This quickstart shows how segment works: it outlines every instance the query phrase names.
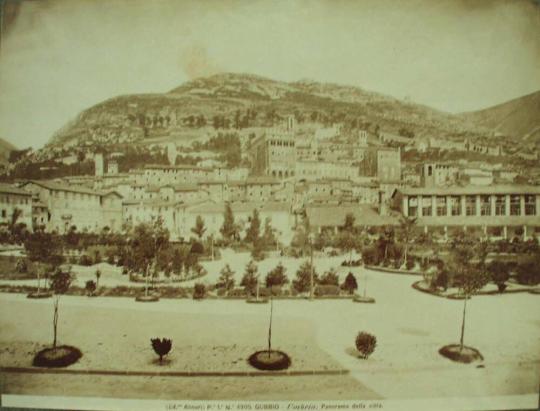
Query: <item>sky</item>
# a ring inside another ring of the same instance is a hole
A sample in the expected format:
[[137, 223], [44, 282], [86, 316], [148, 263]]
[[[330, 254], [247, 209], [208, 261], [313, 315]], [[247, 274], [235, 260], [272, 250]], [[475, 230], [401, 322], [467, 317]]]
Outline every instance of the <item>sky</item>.
[[83, 110], [114, 96], [133, 93], [166, 92], [193, 78], [223, 72], [250, 73], [285, 81], [306, 79], [352, 85], [420, 103], [451, 113], [480, 109], [540, 90], [540, 2], [536, 0], [349, 0], [204, 0], [6, 0], [12, 5], [4, 14], [0, 55], [0, 136], [21, 148], [31, 146], [38, 149], [49, 140], [53, 133], [73, 119]]

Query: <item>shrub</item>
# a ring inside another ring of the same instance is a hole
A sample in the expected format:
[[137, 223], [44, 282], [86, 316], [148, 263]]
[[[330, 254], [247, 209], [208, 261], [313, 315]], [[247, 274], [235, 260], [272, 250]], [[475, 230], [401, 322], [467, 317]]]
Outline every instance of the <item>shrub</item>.
[[21, 259], [17, 261], [16, 266], [16, 271], [19, 273], [26, 273], [28, 270], [28, 265], [26, 260], [25, 259]]
[[406, 270], [410, 270], [414, 269], [415, 265], [414, 259], [410, 257], [407, 259], [406, 266]]
[[341, 286], [342, 289], [346, 291], [350, 294], [353, 294], [356, 289], [358, 289], [358, 285], [355, 277], [350, 271]]
[[97, 287], [96, 286], [96, 282], [92, 280], [88, 280], [85, 284], [85, 289], [87, 293], [87, 295], [93, 295], [95, 292]]
[[498, 285], [503, 284], [509, 279], [509, 269], [508, 265], [504, 262], [495, 260], [490, 263], [487, 268], [493, 282]]
[[269, 272], [268, 273], [265, 279], [266, 287], [278, 286], [282, 286], [290, 282], [286, 275], [286, 271], [283, 265], [280, 262], [276, 267]]
[[331, 269], [331, 270], [327, 272], [320, 278], [319, 283], [321, 285], [327, 285], [338, 286], [339, 284], [339, 279], [337, 274], [335, 270]]
[[364, 359], [366, 359], [375, 351], [377, 341], [375, 336], [366, 332], [361, 332], [356, 336], [355, 344], [357, 349]]
[[92, 259], [88, 256], [88, 255], [84, 254], [80, 256], [79, 261], [79, 265], [86, 266], [91, 266], [93, 263]]
[[235, 288], [231, 290], [226, 294], [230, 297], [245, 297], [249, 294], [248, 293], [245, 288]]
[[439, 271], [433, 278], [432, 280], [435, 287], [437, 287], [441, 288], [446, 291], [448, 287], [449, 283], [449, 277], [447, 271], [443, 269], [443, 270]]
[[336, 296], [340, 295], [340, 290], [339, 286], [335, 285], [318, 285], [315, 289], [315, 294], [317, 297], [328, 296]]
[[299, 293], [305, 292], [310, 290], [311, 286], [311, 280], [312, 268], [313, 270], [313, 286], [318, 282], [318, 276], [314, 269], [309, 262], [306, 262], [301, 265], [296, 273], [296, 278], [294, 279], [292, 284], [294, 289]]
[[202, 299], [205, 297], [206, 291], [206, 287], [205, 285], [201, 283], [196, 283], [198, 284], [195, 284], [193, 292], [193, 299]]
[[157, 338], [153, 338], [152, 340], [151, 338], [151, 343], [152, 347], [157, 355], [159, 356], [159, 362], [162, 363], [163, 357], [169, 353], [172, 347], [172, 340], [164, 338], [162, 339]]

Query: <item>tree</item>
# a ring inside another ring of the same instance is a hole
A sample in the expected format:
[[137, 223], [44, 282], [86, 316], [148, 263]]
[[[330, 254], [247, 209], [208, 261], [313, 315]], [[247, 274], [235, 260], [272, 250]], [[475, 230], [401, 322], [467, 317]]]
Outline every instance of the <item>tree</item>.
[[220, 230], [223, 238], [226, 242], [230, 242], [235, 239], [237, 232], [237, 228], [231, 206], [228, 202], [225, 207], [223, 224]]
[[229, 264], [226, 264], [220, 272], [220, 276], [216, 285], [217, 288], [222, 288], [228, 291], [232, 290], [234, 287], [234, 282], [235, 284], [234, 278], [235, 272], [230, 268]]
[[460, 292], [464, 299], [460, 341], [460, 353], [463, 349], [464, 345], [464, 337], [466, 316], [467, 300], [485, 285], [489, 279], [486, 272], [481, 264], [473, 262], [476, 253], [482, 253], [483, 246], [472, 247], [466, 244], [456, 244], [451, 251], [451, 265], [452, 271], [456, 273], [460, 286]]
[[148, 296], [148, 282], [150, 274], [150, 269], [152, 265], [157, 269], [157, 257], [161, 249], [168, 247], [169, 243], [169, 232], [164, 226], [162, 218], [158, 217], [151, 225], [143, 223], [135, 227], [131, 240], [131, 264], [133, 269], [144, 272], [145, 278], [145, 296]]
[[416, 224], [417, 218], [413, 217], [401, 216], [399, 230], [402, 242], [404, 243], [403, 264], [407, 267], [408, 257], [408, 253], [409, 243], [413, 233], [414, 228]]
[[176, 248], [173, 253], [172, 261], [171, 266], [172, 264], [172, 271], [176, 274], [181, 274], [184, 262], [184, 258], [182, 254], [180, 249]]
[[244, 275], [241, 281], [240, 286], [244, 287], [244, 288], [248, 294], [252, 295], [256, 293], [258, 281], [258, 270], [257, 266], [252, 259], [246, 266], [245, 270]]
[[298, 224], [296, 227], [295, 233], [291, 243], [292, 246], [297, 247], [301, 249], [302, 256], [304, 256], [308, 247], [310, 246], [310, 222], [308, 216], [304, 214], [301, 224]]
[[205, 224], [203, 219], [199, 214], [196, 218], [195, 228], [194, 226], [191, 230], [194, 234], [196, 234], [200, 241], [206, 231], [206, 229]]
[[257, 209], [254, 209], [250, 220], [250, 225], [247, 231], [246, 232], [245, 241], [254, 244], [259, 239], [260, 231], [260, 222], [259, 213]]
[[343, 227], [342, 227], [344, 231], [346, 231], [350, 233], [353, 233], [354, 231], [355, 222], [355, 218], [353, 214], [351, 213], [347, 213], [345, 217], [345, 221]]
[[306, 260], [299, 268], [296, 273], [296, 278], [294, 279], [292, 284], [294, 289], [300, 293], [305, 292], [310, 290], [311, 286], [311, 279], [312, 267], [313, 269], [313, 284], [317, 283], [318, 279], [318, 275], [315, 271], [311, 264]]
[[[43, 269], [46, 271], [54, 272], [58, 266], [62, 263], [64, 259], [62, 255], [62, 243], [59, 236], [51, 233], [47, 233], [42, 230], [37, 230], [29, 235], [24, 244], [27, 255], [30, 261], [42, 263], [50, 267]], [[40, 294], [40, 287], [41, 269], [37, 268], [37, 293]]]
[[266, 217], [264, 226], [264, 230], [262, 238], [264, 246], [269, 247], [273, 247], [271, 246], [277, 245], [277, 240], [275, 234], [275, 230], [272, 226], [271, 223], [271, 219], [270, 217]]
[[266, 287], [278, 286], [282, 286], [290, 282], [286, 275], [286, 270], [284, 266], [280, 262], [275, 268], [268, 272], [265, 279]]
[[355, 276], [350, 272], [349, 272], [346, 277], [342, 285], [341, 286], [342, 289], [346, 291], [350, 294], [351, 294], [355, 293], [353, 292], [358, 289], [358, 285]]
[[59, 306], [60, 296], [68, 291], [72, 281], [72, 277], [70, 272], [66, 272], [59, 269], [57, 269], [55, 273], [51, 276], [51, 280], [50, 285], [51, 289], [54, 293], [54, 304], [53, 327], [53, 348], [56, 348], [57, 344], [57, 333], [59, 313]]

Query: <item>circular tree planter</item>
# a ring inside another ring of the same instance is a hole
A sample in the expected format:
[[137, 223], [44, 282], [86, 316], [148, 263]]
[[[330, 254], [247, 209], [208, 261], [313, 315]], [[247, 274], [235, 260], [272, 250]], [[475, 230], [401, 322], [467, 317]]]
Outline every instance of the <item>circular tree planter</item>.
[[41, 299], [48, 298], [52, 297], [52, 293], [47, 291], [41, 291], [37, 292], [32, 292], [27, 295], [27, 298], [34, 299]]
[[371, 297], [364, 296], [360, 296], [356, 295], [357, 296], [354, 296], [352, 301], [356, 303], [375, 303], [375, 299]]
[[463, 346], [463, 350], [460, 351], [460, 344], [451, 344], [443, 347], [439, 350], [439, 354], [453, 361], [468, 364], [477, 361], [483, 361], [483, 357], [479, 351], [474, 348], [466, 346]]
[[534, 294], [540, 295], [540, 288], [537, 288], [529, 290], [529, 293]]
[[135, 300], [138, 302], [155, 302], [159, 301], [159, 296], [152, 294], [147, 295], [147, 296], [143, 294], [136, 297]]
[[279, 370], [283, 370], [289, 368], [291, 364], [291, 360], [289, 356], [285, 353], [281, 351], [273, 350], [264, 350], [262, 351], [258, 351], [252, 354], [248, 359], [249, 364], [255, 368], [261, 370], [274, 371]]
[[66, 367], [78, 361], [82, 357], [82, 353], [78, 348], [66, 345], [62, 345], [55, 348], [47, 348], [40, 351], [36, 354], [33, 360], [33, 366], [55, 368]]
[[268, 303], [268, 299], [260, 298], [248, 298], [246, 301], [246, 303], [259, 304], [263, 304]]

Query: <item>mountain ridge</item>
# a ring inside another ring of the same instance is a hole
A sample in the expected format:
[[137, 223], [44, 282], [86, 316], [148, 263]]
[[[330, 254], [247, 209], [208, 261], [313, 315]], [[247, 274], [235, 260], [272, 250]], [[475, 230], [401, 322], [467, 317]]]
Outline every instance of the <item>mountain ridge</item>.
[[[497, 132], [519, 140], [525, 135], [540, 126], [534, 115], [529, 115], [525, 120], [515, 121], [509, 117], [520, 117], [520, 113], [528, 110], [510, 108], [535, 103], [521, 102], [520, 98], [475, 112], [452, 114], [419, 104], [354, 86], [305, 80], [286, 82], [248, 73], [220, 73], [190, 80], [164, 93], [129, 94], [110, 98], [85, 110], [55, 133], [47, 145], [64, 144], [75, 139], [80, 143], [97, 138], [105, 144], [114, 143], [120, 140], [128, 142], [143, 142], [154, 137], [177, 139], [183, 129], [192, 129], [205, 126], [216, 122], [216, 117], [223, 118], [222, 126], [233, 128], [239, 112], [246, 113], [248, 126], [264, 127], [272, 124], [277, 119], [289, 114], [295, 114], [299, 120], [320, 122], [324, 124], [357, 121], [360, 128], [376, 125], [385, 131], [396, 132], [400, 129], [410, 129], [418, 136], [435, 136], [452, 139], [461, 138], [470, 138], [482, 141], [493, 138]], [[493, 123], [493, 118], [501, 118], [501, 109], [509, 116], [508, 126], [500, 127]], [[520, 124], [519, 133], [514, 133], [516, 123]], [[540, 95], [540, 91], [529, 95]]]

